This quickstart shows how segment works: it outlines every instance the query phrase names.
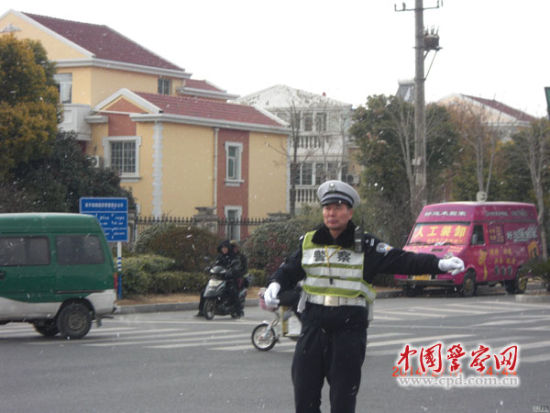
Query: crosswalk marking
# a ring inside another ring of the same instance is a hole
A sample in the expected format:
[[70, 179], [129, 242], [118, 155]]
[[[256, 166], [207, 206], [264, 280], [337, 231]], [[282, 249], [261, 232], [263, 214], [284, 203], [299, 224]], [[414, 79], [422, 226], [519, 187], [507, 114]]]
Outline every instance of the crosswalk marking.
[[[469, 309], [450, 308], [444, 307], [433, 307], [425, 306], [427, 307], [422, 306], [421, 309], [434, 311], [436, 313], [447, 313], [456, 314], [460, 313], [464, 314], [477, 315], [486, 314], [489, 312], [485, 311], [481, 311]], [[443, 315], [441, 316], [445, 316], [447, 315]]]
[[[165, 335], [161, 337], [147, 338], [137, 341], [117, 341], [98, 343], [86, 343], [87, 346], [101, 347], [120, 346], [145, 344], [151, 341], [156, 342], [160, 341], [164, 342], [171, 341], [188, 342], [186, 343], [195, 342], [199, 345], [205, 345], [205, 339], [209, 343], [216, 340], [240, 337], [250, 337], [249, 333], [226, 334], [222, 335], [208, 335], [208, 337], [198, 337], [186, 338], [192, 334], [186, 333], [177, 333], [179, 334]], [[176, 336], [179, 338], [170, 338], [166, 339], [165, 337], [173, 337]], [[203, 335], [202, 332], [197, 332], [197, 335]]]
[[[550, 345], [546, 332], [550, 317], [547, 305], [519, 303], [512, 301], [464, 300], [428, 301], [421, 303], [417, 302], [412, 306], [375, 306], [373, 323], [367, 334], [367, 358], [397, 356], [406, 343], [414, 347], [440, 342], [447, 346], [460, 343], [467, 350], [471, 350], [482, 344], [490, 347], [494, 353], [511, 344], [518, 344], [520, 349], [520, 363], [545, 363], [550, 361], [550, 355], [545, 351]], [[16, 323], [0, 327], [0, 340], [20, 340], [24, 344], [39, 346], [77, 346], [103, 348], [130, 348], [134, 346], [153, 350], [174, 351], [187, 348], [202, 348], [213, 351], [239, 352], [256, 351], [251, 341], [252, 328], [259, 324], [259, 320], [250, 318], [235, 320], [224, 318], [208, 321], [186, 316], [172, 319], [158, 315], [155, 319], [134, 315], [117, 317], [113, 320], [105, 320], [102, 328], [94, 328], [83, 340], [67, 340], [41, 337], [30, 324]], [[296, 341], [282, 336], [272, 351], [284, 354], [294, 352]], [[423, 325], [422, 320], [440, 325], [433, 332], [438, 334], [425, 333], [426, 337], [419, 335], [411, 324]], [[470, 327], [477, 330], [473, 333], [463, 322], [456, 324], [452, 322], [454, 317], [472, 316]], [[477, 317], [483, 315], [486, 319], [476, 324]], [[503, 334], [496, 334], [501, 328]]]
[[377, 347], [390, 345], [397, 344], [403, 344], [406, 339], [406, 343], [420, 342], [439, 341], [443, 341], [447, 339], [450, 339], [464, 337], [470, 337], [470, 334], [454, 334], [452, 335], [437, 335], [433, 336], [417, 337], [404, 339], [400, 339], [380, 341], [374, 342], [370, 344], [369, 343], [370, 347]]
[[[190, 340], [186, 340], [188, 341], [178, 343], [170, 344], [164, 344], [160, 345], [148, 346], [149, 348], [164, 349], [169, 349], [190, 347], [205, 346], [204, 341]], [[226, 339], [231, 338], [241, 338], [246, 337], [250, 340], [250, 334], [239, 334], [229, 335], [211, 338], [208, 343], [209, 346], [216, 345], [215, 340], [224, 340], [223, 344], [227, 344], [232, 343], [239, 344], [243, 342], [242, 339], [238, 340], [231, 340], [225, 341]], [[252, 346], [251, 342], [249, 346]]]
[[[419, 316], [431, 318], [439, 318], [443, 316], [439, 314], [434, 314], [429, 312], [423, 311], [418, 310], [414, 312], [407, 311], [391, 310], [383, 310], [382, 312], [384, 315], [388, 314], [392, 315], [406, 316], [417, 317]], [[377, 314], [376, 313], [376, 309], [374, 313], [374, 318], [376, 319]]]
[[550, 361], [550, 354], [548, 353], [544, 353], [542, 354], [525, 357], [521, 357], [520, 359], [520, 363], [538, 363], [543, 362]]

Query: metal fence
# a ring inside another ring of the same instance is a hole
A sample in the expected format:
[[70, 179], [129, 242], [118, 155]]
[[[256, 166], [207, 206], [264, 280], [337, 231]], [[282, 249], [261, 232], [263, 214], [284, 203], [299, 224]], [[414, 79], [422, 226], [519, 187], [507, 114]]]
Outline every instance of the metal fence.
[[288, 219], [286, 213], [266, 218], [253, 218], [231, 219], [214, 216], [173, 217], [165, 216], [161, 217], [143, 216], [137, 216], [130, 224], [131, 242], [135, 241], [140, 233], [153, 226], [164, 224], [172, 224], [178, 226], [195, 226], [207, 229], [211, 232], [223, 238], [238, 240], [244, 240], [259, 226], [264, 224]]

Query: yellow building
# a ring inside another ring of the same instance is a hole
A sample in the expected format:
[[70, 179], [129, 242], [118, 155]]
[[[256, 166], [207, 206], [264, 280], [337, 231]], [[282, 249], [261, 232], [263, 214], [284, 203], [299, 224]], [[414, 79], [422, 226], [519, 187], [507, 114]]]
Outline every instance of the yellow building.
[[[167, 216], [189, 217], [197, 213], [197, 208], [212, 208], [218, 217], [231, 219], [264, 218], [270, 213], [287, 212], [287, 151], [288, 129], [280, 120], [259, 109], [229, 102], [236, 97], [207, 81], [192, 79], [189, 73], [105, 26], [71, 21], [10, 10], [0, 17], [0, 35], [11, 35], [40, 41], [57, 67], [56, 77], [64, 110], [64, 119], [59, 128], [65, 130], [75, 130], [85, 152], [92, 157], [99, 167], [110, 167], [120, 174], [122, 186], [131, 190], [136, 200], [139, 215], [156, 217]], [[246, 232], [230, 235], [234, 238], [246, 236]]]

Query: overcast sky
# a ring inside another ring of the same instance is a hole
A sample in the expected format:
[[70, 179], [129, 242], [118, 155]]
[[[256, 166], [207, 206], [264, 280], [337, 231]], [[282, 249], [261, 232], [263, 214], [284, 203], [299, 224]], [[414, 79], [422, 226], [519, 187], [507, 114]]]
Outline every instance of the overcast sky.
[[[106, 25], [193, 74], [193, 78], [207, 80], [231, 93], [243, 96], [278, 84], [282, 84], [320, 94], [324, 92], [330, 97], [357, 106], [365, 103], [367, 96], [375, 94], [395, 94], [399, 80], [412, 79], [414, 75], [414, 12], [394, 12], [394, 4], [402, 8], [402, 1], [380, 0], [159, 0], [148, 2], [121, 0], [96, 0], [92, 2], [28, 0], [8, 0], [2, 2], [1, 15], [10, 9], [83, 22]], [[425, 27], [438, 29], [441, 49], [434, 58], [433, 51], [425, 60], [426, 72], [431, 65], [426, 84], [426, 101], [431, 102], [454, 93], [468, 94], [497, 100], [535, 116], [547, 116], [544, 86], [550, 86], [550, 0], [444, 0], [443, 7], [424, 11]], [[434, 7], [438, 0], [424, 0], [424, 7]], [[407, 8], [414, 8], [414, 0], [406, 0]]]

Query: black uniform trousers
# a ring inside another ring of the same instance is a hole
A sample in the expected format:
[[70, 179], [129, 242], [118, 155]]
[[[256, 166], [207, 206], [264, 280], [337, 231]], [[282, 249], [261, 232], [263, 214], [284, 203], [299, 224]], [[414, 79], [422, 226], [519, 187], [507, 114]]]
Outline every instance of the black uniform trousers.
[[361, 368], [365, 358], [367, 335], [367, 311], [366, 307], [352, 306], [330, 307], [308, 303], [301, 318], [302, 324], [302, 330], [296, 346], [292, 367], [292, 376], [294, 391], [296, 413], [320, 413], [322, 387], [326, 376], [330, 389], [331, 413], [355, 413], [356, 398], [359, 390], [361, 378]]

